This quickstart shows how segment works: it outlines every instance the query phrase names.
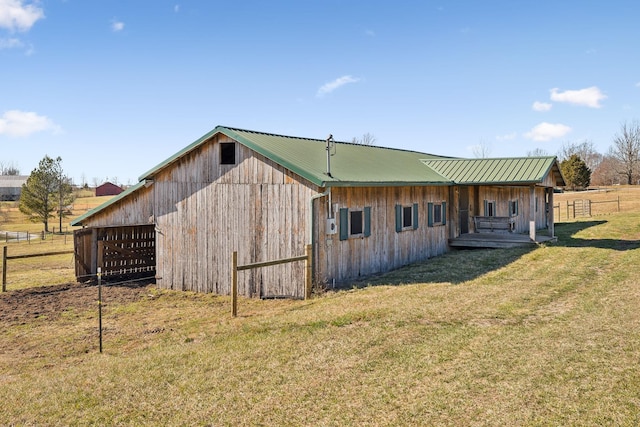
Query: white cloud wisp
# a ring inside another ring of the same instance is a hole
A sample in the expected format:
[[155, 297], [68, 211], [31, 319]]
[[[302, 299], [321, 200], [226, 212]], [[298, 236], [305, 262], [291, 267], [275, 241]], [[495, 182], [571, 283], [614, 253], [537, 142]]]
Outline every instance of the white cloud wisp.
[[527, 138], [536, 141], [548, 141], [557, 138], [563, 137], [572, 130], [570, 127], [562, 124], [555, 124], [543, 122], [533, 127], [530, 132], [523, 134]]
[[601, 106], [600, 102], [608, 97], [597, 87], [593, 86], [588, 88], [577, 90], [568, 90], [561, 93], [557, 87], [550, 90], [551, 94], [551, 100], [558, 102], [561, 102], [590, 107], [591, 108], [600, 108]]
[[541, 102], [537, 101], [533, 103], [532, 108], [535, 111], [541, 112], [545, 112], [551, 110], [553, 104], [549, 103]]
[[318, 97], [322, 97], [327, 94], [328, 94], [345, 85], [351, 83], [357, 83], [360, 79], [352, 77], [351, 75], [345, 75], [325, 84], [318, 89], [316, 96]]
[[45, 116], [41, 116], [33, 112], [28, 112], [16, 110], [8, 110], [0, 118], [0, 135], [7, 135], [11, 137], [26, 137], [34, 133], [45, 131], [51, 131], [58, 134], [61, 130], [59, 126], [55, 124], [52, 120]]
[[23, 0], [0, 0], [0, 27], [12, 31], [20, 31], [24, 32], [29, 30], [37, 21], [45, 17], [43, 9], [37, 6], [37, 2], [28, 3]]

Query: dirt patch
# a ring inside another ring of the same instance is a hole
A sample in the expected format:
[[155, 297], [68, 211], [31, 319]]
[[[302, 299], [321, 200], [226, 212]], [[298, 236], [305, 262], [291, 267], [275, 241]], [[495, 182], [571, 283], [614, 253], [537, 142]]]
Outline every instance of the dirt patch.
[[[74, 283], [63, 284], [11, 291], [0, 295], [0, 325], [21, 324], [35, 318], [45, 316], [50, 319], [57, 318], [63, 311], [72, 310], [80, 311], [89, 310], [97, 306], [98, 296], [98, 289], [97, 285]], [[147, 283], [134, 282], [125, 284], [103, 286], [103, 304], [121, 304], [137, 301], [150, 292], [148, 289], [151, 285]]]

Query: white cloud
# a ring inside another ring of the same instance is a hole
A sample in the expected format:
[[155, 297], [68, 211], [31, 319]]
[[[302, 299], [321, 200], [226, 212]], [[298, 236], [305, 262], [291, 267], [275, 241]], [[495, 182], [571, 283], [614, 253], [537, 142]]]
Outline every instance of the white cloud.
[[608, 97], [602, 93], [598, 87], [593, 86], [588, 88], [577, 90], [568, 90], [563, 92], [559, 92], [559, 89], [555, 88], [551, 89], [551, 100], [558, 102], [563, 102], [595, 108], [601, 108], [600, 102]]
[[7, 39], [0, 39], [0, 50], [4, 49], [19, 48], [23, 47], [24, 45], [20, 39], [14, 38], [9, 38]]
[[177, 3], [174, 7], [174, 12], [178, 13], [180, 9], [180, 5], [178, 4]]
[[45, 17], [43, 9], [37, 6], [37, 2], [28, 3], [24, 0], [0, 0], [0, 28], [4, 28], [10, 31], [27, 31], [39, 20]]
[[375, 37], [375, 32], [372, 30], [366, 30], [365, 32], [365, 36], [366, 35], [370, 37]]
[[639, 82], [635, 84], [635, 86], [640, 88], [640, 82]]
[[549, 103], [546, 103], [537, 101], [533, 103], [532, 108], [534, 111], [545, 112], [551, 110], [551, 109], [553, 105]]
[[544, 122], [537, 125], [524, 135], [526, 138], [531, 139], [535, 141], [548, 141], [557, 138], [562, 137], [571, 131], [572, 129], [568, 126], [561, 124], [553, 124]]
[[113, 20], [111, 25], [112, 31], [117, 32], [121, 31], [123, 30], [125, 25], [123, 22], [115, 20]]
[[514, 132], [512, 133], [501, 135], [496, 136], [496, 140], [500, 141], [504, 141], [513, 140], [517, 137], [517, 133]]
[[325, 84], [318, 89], [316, 97], [321, 97], [334, 91], [342, 86], [351, 83], [356, 83], [361, 79], [354, 78], [350, 75], [345, 75]]
[[58, 134], [62, 129], [46, 116], [41, 116], [33, 112], [28, 112], [16, 110], [8, 110], [0, 118], [0, 135], [7, 135], [13, 137], [25, 137], [37, 132], [46, 131], [51, 131]]

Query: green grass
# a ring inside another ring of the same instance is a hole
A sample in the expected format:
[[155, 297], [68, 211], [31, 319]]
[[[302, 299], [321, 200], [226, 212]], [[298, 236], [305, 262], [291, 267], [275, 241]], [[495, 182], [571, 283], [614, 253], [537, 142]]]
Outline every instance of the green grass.
[[105, 354], [97, 353], [97, 306], [72, 307], [61, 316], [30, 319], [10, 326], [0, 325], [0, 424], [7, 425], [422, 425], [480, 426], [513, 425], [638, 425], [640, 421], [640, 239], [640, 215], [632, 213], [557, 225], [558, 243], [533, 249], [453, 251], [443, 256], [355, 284], [352, 288], [324, 294], [308, 301], [240, 299], [238, 318], [231, 318], [229, 297], [148, 289], [139, 300], [126, 304], [108, 303], [119, 288], [105, 288]]

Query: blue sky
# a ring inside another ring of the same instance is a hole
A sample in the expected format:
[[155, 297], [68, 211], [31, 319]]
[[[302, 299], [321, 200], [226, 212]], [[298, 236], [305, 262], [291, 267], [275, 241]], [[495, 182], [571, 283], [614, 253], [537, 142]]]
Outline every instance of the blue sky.
[[536, 148], [555, 155], [563, 144], [591, 140], [598, 151], [605, 154], [622, 122], [640, 119], [640, 61], [638, 53], [640, 1], [412, 1], [304, 0], [290, 1], [40, 0], [0, 0], [0, 162], [16, 166], [27, 175], [44, 155], [63, 157], [63, 167], [76, 183], [115, 180], [122, 184], [135, 183], [139, 175], [219, 125], [323, 139], [330, 133], [343, 142], [370, 132], [378, 145], [459, 157], [473, 157], [473, 147], [483, 143], [492, 157], [523, 156]]

